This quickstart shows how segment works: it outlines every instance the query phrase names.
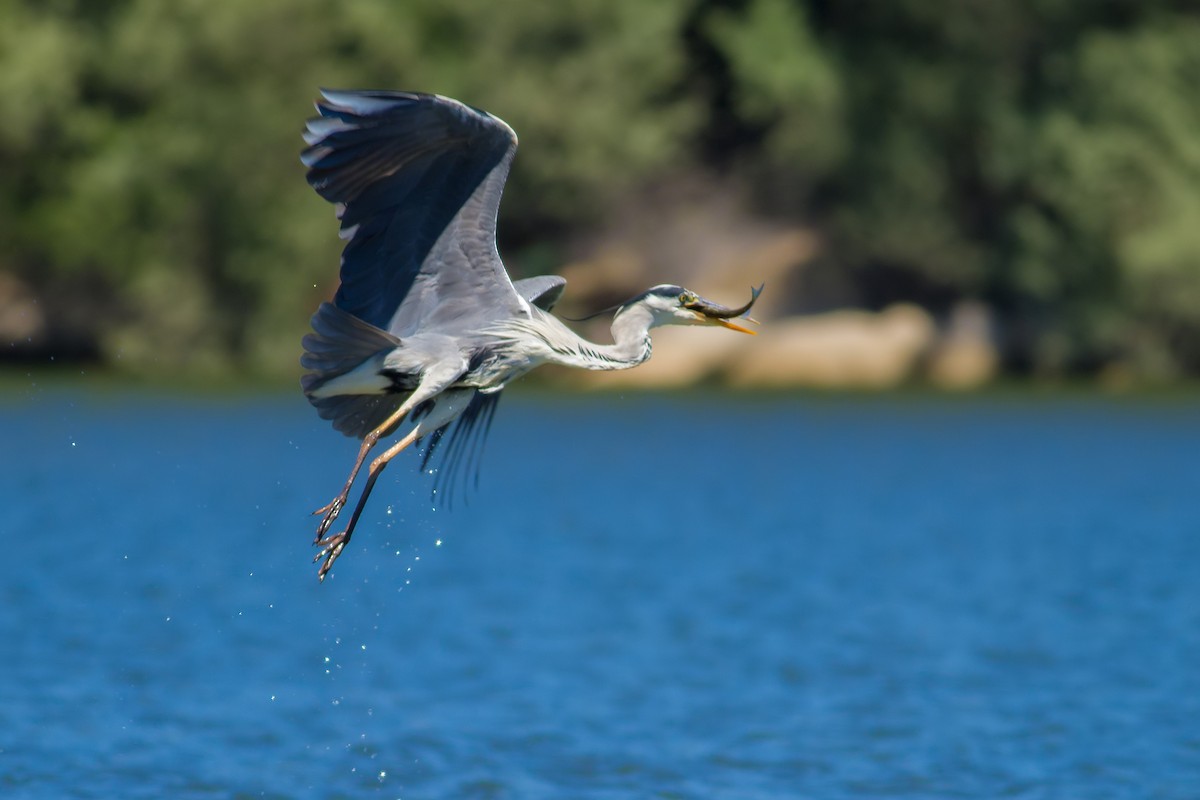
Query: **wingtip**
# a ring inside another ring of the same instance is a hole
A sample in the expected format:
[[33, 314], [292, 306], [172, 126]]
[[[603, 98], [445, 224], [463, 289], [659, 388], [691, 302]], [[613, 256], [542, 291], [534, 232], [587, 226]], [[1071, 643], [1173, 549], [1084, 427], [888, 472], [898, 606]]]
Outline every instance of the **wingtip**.
[[300, 160], [303, 165], [311, 169], [330, 153], [330, 148], [310, 143], [311, 146], [302, 151], [300, 155]]

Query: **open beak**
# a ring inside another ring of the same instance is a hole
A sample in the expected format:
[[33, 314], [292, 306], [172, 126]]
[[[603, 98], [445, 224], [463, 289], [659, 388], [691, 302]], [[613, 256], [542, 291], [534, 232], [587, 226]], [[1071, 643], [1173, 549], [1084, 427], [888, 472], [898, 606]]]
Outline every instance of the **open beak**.
[[758, 288], [752, 289], [752, 296], [748, 303], [739, 308], [730, 308], [699, 298], [687, 307], [695, 312], [701, 319], [710, 324], [719, 325], [728, 329], [756, 336], [756, 331], [747, 328], [730, 321], [731, 319], [742, 318], [757, 325], [757, 321], [747, 316], [763, 288], [761, 284]]

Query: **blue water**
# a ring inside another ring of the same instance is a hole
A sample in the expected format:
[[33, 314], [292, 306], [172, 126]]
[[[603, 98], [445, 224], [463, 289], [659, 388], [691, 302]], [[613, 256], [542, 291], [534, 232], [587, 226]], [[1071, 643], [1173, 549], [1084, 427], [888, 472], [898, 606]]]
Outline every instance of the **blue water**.
[[294, 396], [210, 400], [28, 389], [0, 404], [2, 574], [0, 590], [0, 798], [999, 798], [1200, 798], [1200, 410], [1181, 402], [652, 397], [553, 398], [518, 394], [504, 400], [485, 454], [483, 482], [465, 507], [435, 510], [412, 459], [385, 474], [354, 541], [323, 586], [315, 581], [309, 513], [338, 489], [355, 449]]

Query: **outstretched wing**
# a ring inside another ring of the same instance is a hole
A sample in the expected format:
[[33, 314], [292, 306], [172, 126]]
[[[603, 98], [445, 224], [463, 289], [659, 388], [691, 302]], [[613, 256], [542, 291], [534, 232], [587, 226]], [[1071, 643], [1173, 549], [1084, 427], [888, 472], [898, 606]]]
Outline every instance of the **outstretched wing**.
[[[493, 420], [501, 392], [486, 394], [477, 392], [465, 410], [452, 425], [439, 429], [429, 436], [420, 467], [422, 472], [427, 470], [435, 452], [441, 453], [432, 491], [435, 498], [440, 494], [448, 507], [452, 503], [455, 484], [465, 485], [469, 474], [473, 486], [478, 484], [479, 461], [487, 435]], [[547, 312], [551, 310], [563, 293], [566, 281], [563, 277], [546, 275], [517, 280], [513, 286], [525, 300]]]
[[321, 196], [337, 205], [342, 239], [346, 239], [335, 306], [402, 338], [418, 331], [451, 330], [468, 319], [522, 315], [524, 306], [502, 266], [495, 245], [496, 216], [503, 186], [518, 142], [514, 133], [502, 120], [451, 99], [433, 95], [406, 92], [325, 90], [316, 106], [320, 116], [308, 121], [302, 162], [309, 167], [308, 181]]

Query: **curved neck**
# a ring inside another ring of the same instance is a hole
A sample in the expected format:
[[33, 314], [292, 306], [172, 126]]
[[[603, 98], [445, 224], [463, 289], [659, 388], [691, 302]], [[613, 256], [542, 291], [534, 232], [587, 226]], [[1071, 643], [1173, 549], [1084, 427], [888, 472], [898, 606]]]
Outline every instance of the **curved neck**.
[[611, 370], [631, 368], [644, 362], [651, 357], [652, 349], [649, 331], [654, 325], [654, 316], [644, 305], [636, 304], [621, 309], [613, 319], [611, 330], [614, 341], [611, 345], [592, 343], [562, 326], [572, 341], [552, 344], [554, 354], [553, 361], [564, 365], [596, 370]]

